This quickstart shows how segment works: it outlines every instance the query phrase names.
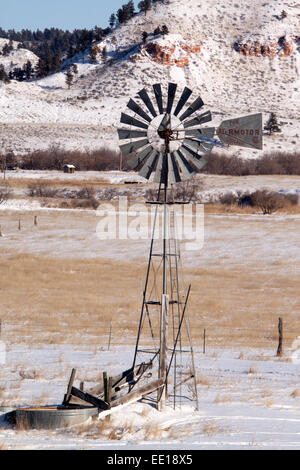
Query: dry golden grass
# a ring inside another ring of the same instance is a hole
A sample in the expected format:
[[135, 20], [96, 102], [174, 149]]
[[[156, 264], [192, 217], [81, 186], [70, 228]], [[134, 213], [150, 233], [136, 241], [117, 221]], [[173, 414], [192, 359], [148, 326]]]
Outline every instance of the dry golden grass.
[[211, 420], [203, 425], [202, 432], [207, 435], [210, 436], [218, 434], [226, 432], [225, 431], [225, 429], [218, 425], [213, 421]]
[[0, 445], [0, 450], [7, 450], [8, 448], [4, 442], [1, 442]]
[[[258, 207], [253, 207], [249, 206], [241, 207], [236, 204], [229, 205], [217, 203], [210, 203], [205, 205], [205, 213], [208, 214], [239, 214], [243, 215], [252, 214], [263, 213]], [[300, 214], [300, 205], [293, 205], [287, 204], [286, 206], [278, 209], [273, 214]], [[269, 215], [265, 217], [270, 217]]]
[[291, 397], [295, 398], [299, 398], [300, 396], [300, 389], [296, 389], [291, 393]]
[[[93, 214], [53, 211], [38, 212], [38, 227], [34, 226], [34, 212], [21, 213], [22, 231], [17, 230], [20, 213], [3, 211], [0, 215], [0, 224], [8, 237], [1, 239], [0, 256], [1, 317], [6, 342], [14, 342], [58, 344], [62, 343], [87, 344], [96, 351], [96, 347], [107, 347], [110, 322], [112, 320], [112, 346], [122, 340], [132, 344], [135, 340], [141, 304], [143, 284], [146, 272], [145, 252], [137, 261], [126, 260], [123, 252], [119, 260], [105, 259], [105, 252], [93, 259], [79, 258], [80, 253], [74, 252], [76, 259], [57, 257], [55, 251], [50, 251], [58, 236], [62, 257], [61, 245], [68, 242], [69, 235], [79, 233], [77, 247], [95, 230], [97, 219]], [[284, 327], [284, 347], [286, 351], [300, 331], [300, 317], [294, 313], [300, 310], [299, 289], [299, 275], [297, 269], [291, 269], [291, 259], [282, 257], [278, 260], [266, 260], [260, 257], [253, 257], [250, 262], [242, 258], [239, 263], [210, 263], [195, 265], [184, 265], [185, 282], [193, 284], [188, 308], [195, 346], [202, 347], [203, 328], [206, 329], [206, 351], [209, 356], [211, 347], [241, 347], [272, 348], [276, 354], [278, 335], [278, 317], [283, 315]], [[27, 252], [39, 248], [39, 242], [49, 254], [44, 256]], [[231, 230], [233, 221], [227, 220], [221, 224], [224, 230]], [[294, 221], [289, 230], [296, 231], [298, 226]], [[157, 276], [159, 285], [161, 285], [161, 276]], [[95, 243], [90, 249], [99, 248]], [[73, 256], [69, 245], [69, 255]], [[145, 250], [149, 249], [146, 241]]]
[[258, 373], [257, 369], [256, 369], [252, 366], [250, 366], [249, 370], [247, 372], [248, 375], [254, 375]]
[[228, 402], [232, 402], [232, 397], [228, 395], [226, 395], [220, 396], [219, 393], [216, 397], [214, 402], [217, 404], [220, 404]]
[[[88, 342], [92, 347], [107, 344], [110, 320], [112, 323], [112, 344], [122, 337], [127, 329], [126, 340], [134, 342], [142, 297], [138, 295], [137, 280], [145, 277], [145, 265], [137, 262], [133, 271], [131, 263], [108, 260], [78, 260], [44, 257], [26, 254], [1, 257], [0, 264], [1, 290], [1, 316], [4, 325], [9, 325], [6, 338], [15, 342], [46, 343], [53, 344], [70, 342], [79, 344]], [[298, 289], [298, 281], [295, 277], [287, 279], [278, 275], [278, 279], [270, 280], [267, 273], [252, 272], [246, 267], [225, 270], [223, 267], [213, 266], [209, 269], [185, 268], [185, 277], [191, 281], [194, 286], [201, 285], [201, 292], [193, 289], [190, 298], [189, 312], [195, 345], [202, 344], [203, 325], [206, 326], [207, 345], [273, 347], [275, 355], [277, 344], [277, 327], [278, 317], [285, 311], [284, 324], [285, 345], [291, 344], [300, 328], [300, 320], [293, 312], [299, 302]], [[283, 290], [274, 291], [272, 296], [267, 296], [261, 286], [270, 283], [281, 286]], [[289, 315], [288, 304], [293, 306]]]
[[203, 386], [210, 387], [212, 383], [211, 379], [201, 374], [197, 374], [196, 379], [197, 381], [197, 385]]
[[267, 389], [265, 389], [262, 391], [262, 395], [264, 398], [268, 398], [272, 396], [272, 394], [271, 390]]

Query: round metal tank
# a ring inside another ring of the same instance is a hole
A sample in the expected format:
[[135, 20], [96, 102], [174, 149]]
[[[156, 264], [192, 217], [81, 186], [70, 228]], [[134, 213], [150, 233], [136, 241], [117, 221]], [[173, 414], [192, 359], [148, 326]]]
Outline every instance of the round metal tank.
[[5, 422], [9, 422], [13, 419], [13, 415], [16, 408], [17, 407], [7, 406], [0, 406], [0, 424]]
[[44, 407], [21, 408], [14, 410], [15, 420], [14, 418], [15, 423], [19, 429], [56, 429], [68, 427], [83, 423], [90, 418], [98, 415], [98, 407], [76, 407], [50, 406], [46, 406]]

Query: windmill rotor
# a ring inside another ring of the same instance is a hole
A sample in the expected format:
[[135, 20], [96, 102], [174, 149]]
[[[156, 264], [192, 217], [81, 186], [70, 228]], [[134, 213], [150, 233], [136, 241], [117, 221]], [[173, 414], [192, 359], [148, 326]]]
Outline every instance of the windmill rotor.
[[[262, 113], [227, 120], [223, 121], [218, 128], [212, 127], [202, 127], [213, 120], [211, 111], [203, 109], [205, 105], [200, 95], [190, 102], [189, 101], [193, 91], [186, 86], [178, 97], [178, 84], [169, 83], [167, 89], [167, 96], [163, 96], [162, 84], [154, 84], [150, 93], [144, 88], [137, 93], [141, 105], [131, 98], [127, 104], [127, 111], [122, 113], [120, 122], [128, 127], [118, 128], [118, 135], [121, 142], [120, 149], [124, 157], [129, 157], [127, 164], [148, 180], [154, 171], [153, 181], [159, 183], [173, 183], [192, 177], [197, 170], [202, 170], [207, 162], [205, 156], [209, 156], [214, 146], [224, 147], [230, 145], [258, 149], [262, 149]], [[215, 139], [216, 134], [219, 140]]]
[[196, 169], [201, 169], [205, 166], [206, 161], [201, 154], [209, 154], [217, 141], [214, 141], [215, 128], [208, 128], [200, 129], [199, 126], [212, 120], [210, 110], [198, 114], [205, 104], [199, 96], [188, 105], [188, 101], [193, 91], [186, 86], [177, 99], [177, 84], [169, 82], [166, 97], [163, 96], [162, 84], [153, 84], [151, 95], [145, 88], [137, 92], [141, 105], [131, 98], [127, 104], [128, 111], [121, 113], [121, 123], [129, 127], [118, 128], [118, 135], [121, 142], [120, 149], [124, 157], [129, 157], [127, 162], [130, 168], [139, 172], [140, 175], [148, 179], [154, 171], [154, 182], [163, 183], [168, 182], [173, 183], [189, 178], [194, 175]]

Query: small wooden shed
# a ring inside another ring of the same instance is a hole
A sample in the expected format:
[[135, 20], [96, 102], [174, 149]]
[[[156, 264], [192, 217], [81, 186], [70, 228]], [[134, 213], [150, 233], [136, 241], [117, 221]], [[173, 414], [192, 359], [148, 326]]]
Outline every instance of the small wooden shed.
[[63, 168], [65, 174], [66, 173], [75, 173], [75, 166], [71, 164], [65, 164]]

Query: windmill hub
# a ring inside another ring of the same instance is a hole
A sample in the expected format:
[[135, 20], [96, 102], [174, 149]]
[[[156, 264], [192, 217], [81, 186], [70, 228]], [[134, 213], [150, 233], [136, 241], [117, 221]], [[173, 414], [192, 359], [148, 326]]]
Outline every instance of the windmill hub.
[[175, 140], [176, 138], [177, 131], [180, 130], [180, 137], [184, 137], [184, 129], [182, 124], [180, 120], [176, 117], [172, 115], [171, 122], [167, 124], [166, 129], [159, 129], [165, 114], [161, 114], [152, 119], [152, 120], [147, 131], [147, 137], [150, 144], [156, 151], [164, 153], [165, 152], [166, 138], [170, 144], [170, 151], [175, 151], [179, 149], [181, 145], [180, 141]]
[[173, 135], [173, 131], [171, 129], [167, 128], [166, 129], [159, 131], [161, 130], [158, 130], [158, 134], [162, 140], [163, 138], [165, 142], [166, 141], [170, 142], [171, 138]]

